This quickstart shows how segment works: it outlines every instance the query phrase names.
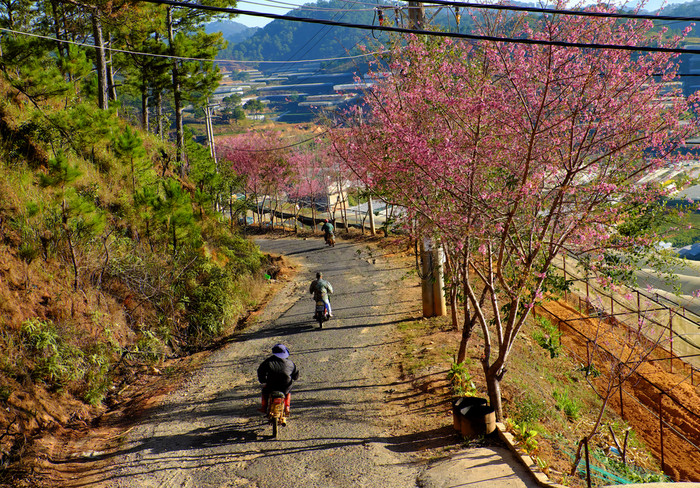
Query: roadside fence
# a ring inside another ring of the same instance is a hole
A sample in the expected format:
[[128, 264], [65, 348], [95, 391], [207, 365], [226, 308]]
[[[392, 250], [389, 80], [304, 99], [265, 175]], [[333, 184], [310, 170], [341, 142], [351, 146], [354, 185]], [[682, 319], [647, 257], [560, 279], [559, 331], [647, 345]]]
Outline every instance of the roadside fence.
[[[660, 345], [648, 362], [655, 362], [670, 373], [675, 373], [680, 379], [673, 388], [665, 387], [635, 371], [626, 382], [620, 382], [617, 392], [611, 400], [611, 405], [617, 409], [623, 419], [632, 420], [626, 417], [626, 410], [642, 411], [645, 417], [658, 426], [655, 438], [645, 440], [651, 449], [657, 453], [663, 470], [668, 473], [666, 459], [669, 452], [676, 458], [680, 456], [688, 460], [688, 464], [694, 464], [700, 453], [700, 412], [696, 406], [687, 406], [682, 391], [675, 391], [682, 382], [694, 387], [700, 383], [700, 316], [664, 296], [633, 289], [606, 289], [596, 283], [593, 277], [580, 276], [572, 258], [564, 256], [557, 265], [564, 278], [572, 281], [571, 291], [566, 294], [565, 299], [586, 317], [564, 319], [543, 304], [537, 307], [537, 314], [546, 316], [558, 327], [559, 331], [586, 345], [586, 352], [594, 347], [606, 355], [615, 357], [614, 353], [582, 332], [575, 322], [592, 319], [604, 321], [615, 328], [620, 328], [628, 334], [637, 334], [643, 324], [648, 331], [646, 340]], [[590, 366], [590, 354], [585, 358], [580, 357], [562, 342], [569, 354], [582, 364]], [[625, 360], [617, 358], [619, 362], [624, 366]], [[679, 450], [679, 445], [686, 446]]]

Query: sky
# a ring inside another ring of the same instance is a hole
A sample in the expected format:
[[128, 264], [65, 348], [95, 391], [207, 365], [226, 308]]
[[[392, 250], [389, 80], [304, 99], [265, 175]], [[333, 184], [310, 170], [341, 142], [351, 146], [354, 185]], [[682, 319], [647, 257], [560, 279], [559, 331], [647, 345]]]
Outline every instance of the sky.
[[[268, 0], [250, 0], [250, 2], [245, 0], [238, 0], [236, 8], [244, 10], [284, 15], [297, 6], [309, 3], [313, 3], [314, 0], [281, 0], [278, 2], [272, 2]], [[240, 15], [234, 20], [249, 27], [262, 27], [272, 21], [273, 19], [258, 17]], [[282, 4], [285, 6], [278, 6]]]
[[[315, 0], [238, 0], [237, 8], [244, 10], [277, 14], [282, 15], [286, 14], [296, 6], [302, 5], [308, 3], [314, 3]], [[234, 20], [249, 27], [262, 27], [272, 21], [272, 19], [257, 17], [240, 15]], [[665, 2], [662, 0], [648, 0], [644, 9], [649, 10], [657, 10], [664, 2], [668, 5], [675, 5], [685, 3], [689, 3], [689, 0], [668, 0]], [[524, 0], [525, 2], [534, 3], [540, 3], [532, 0]], [[493, 3], [497, 3], [497, 0], [493, 0]], [[363, 0], [367, 2], [370, 0]]]

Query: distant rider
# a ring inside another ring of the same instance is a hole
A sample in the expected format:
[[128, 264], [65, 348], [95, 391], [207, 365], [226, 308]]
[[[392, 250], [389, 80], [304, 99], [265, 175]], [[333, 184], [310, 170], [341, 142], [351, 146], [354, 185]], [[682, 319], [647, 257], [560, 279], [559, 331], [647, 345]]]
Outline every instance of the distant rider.
[[290, 402], [291, 398], [290, 391], [293, 381], [297, 380], [299, 376], [299, 372], [293, 361], [289, 359], [290, 353], [287, 347], [282, 344], [276, 344], [272, 349], [272, 355], [263, 361], [258, 368], [257, 373], [259, 382], [263, 384], [261, 412], [266, 413], [268, 406], [268, 395], [274, 391], [282, 391], [285, 395], [285, 415], [289, 415], [290, 411]]
[[329, 219], [324, 219], [324, 223], [321, 228], [321, 231], [324, 232], [324, 238], [326, 242], [328, 242], [330, 238], [334, 236], [334, 226], [327, 220]]
[[322, 272], [317, 272], [315, 280], [310, 283], [309, 292], [313, 294], [315, 302], [319, 300], [323, 301], [327, 309], [329, 317], [333, 317], [331, 306], [329, 299], [329, 295], [333, 293], [333, 289], [330, 283], [322, 278]]

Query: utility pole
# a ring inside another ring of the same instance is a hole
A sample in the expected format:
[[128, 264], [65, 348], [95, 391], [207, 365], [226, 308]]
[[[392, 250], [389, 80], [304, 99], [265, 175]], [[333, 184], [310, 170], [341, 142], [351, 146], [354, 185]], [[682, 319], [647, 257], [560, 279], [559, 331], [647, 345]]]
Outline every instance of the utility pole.
[[210, 151], [210, 155], [214, 161], [218, 172], [218, 164], [215, 147], [214, 138], [212, 119], [212, 107], [207, 100], [205, 107], [204, 105], [205, 122], [207, 141]]
[[409, 28], [412, 29], [423, 30], [425, 27], [425, 11], [422, 2], [410, 1], [408, 2], [409, 14]]
[[446, 303], [444, 292], [444, 284], [443, 267], [444, 257], [442, 249], [440, 245], [434, 245], [433, 241], [429, 238], [423, 238], [421, 241], [421, 279], [423, 310], [423, 317], [443, 316], [447, 314]]
[[370, 229], [371, 235], [376, 235], [376, 231], [374, 215], [372, 200], [372, 196], [370, 192], [368, 195], [368, 213], [370, 221]]

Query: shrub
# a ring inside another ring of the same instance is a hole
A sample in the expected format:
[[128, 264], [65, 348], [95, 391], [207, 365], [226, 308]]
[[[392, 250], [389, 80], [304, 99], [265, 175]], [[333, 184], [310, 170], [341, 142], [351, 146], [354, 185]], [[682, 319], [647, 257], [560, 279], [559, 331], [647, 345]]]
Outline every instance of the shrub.
[[578, 419], [581, 414], [580, 412], [582, 407], [580, 402], [577, 400], [569, 397], [568, 391], [564, 390], [556, 390], [552, 392], [556, 402], [555, 406], [558, 410], [562, 411], [568, 420], [572, 421]]
[[453, 395], [458, 396], [473, 396], [476, 392], [476, 388], [468, 371], [468, 365], [464, 362], [459, 363], [453, 363], [447, 374], [448, 381], [450, 381]]
[[530, 424], [539, 421], [546, 411], [546, 406], [544, 401], [533, 398], [528, 395], [519, 401], [514, 405], [515, 409], [513, 416], [514, 420], [519, 424]]
[[533, 339], [543, 348], [550, 352], [550, 358], [556, 358], [560, 354], [562, 346], [561, 345], [561, 332], [548, 319], [541, 317], [537, 317], [537, 321], [540, 328], [533, 333]]
[[67, 382], [82, 378], [84, 371], [83, 354], [81, 350], [63, 340], [53, 322], [45, 321], [36, 318], [23, 322], [21, 330], [26, 344], [33, 354], [34, 367], [31, 375], [50, 386], [59, 389], [63, 388]]

